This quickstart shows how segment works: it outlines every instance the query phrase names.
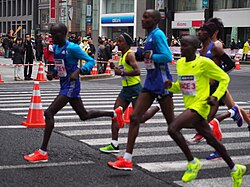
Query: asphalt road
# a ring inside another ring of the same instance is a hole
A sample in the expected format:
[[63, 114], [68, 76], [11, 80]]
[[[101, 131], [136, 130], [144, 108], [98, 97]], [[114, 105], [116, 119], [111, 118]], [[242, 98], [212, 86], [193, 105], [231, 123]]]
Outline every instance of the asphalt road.
[[[79, 136], [68, 136], [65, 130], [69, 133], [74, 130], [79, 130], [79, 127], [65, 128], [55, 128], [49, 147], [49, 151], [50, 159], [48, 163], [42, 164], [29, 164], [22, 159], [23, 155], [28, 153], [39, 147], [42, 141], [43, 129], [27, 129], [20, 125], [25, 119], [23, 115], [13, 114], [21, 112], [26, 113], [28, 110], [17, 110], [23, 107], [16, 104], [16, 111], [7, 111], [3, 109], [11, 107], [11, 102], [5, 102], [7, 106], [3, 106], [4, 102], [1, 99], [0, 116], [0, 145], [0, 186], [99, 186], [179, 186], [183, 186], [183, 184], [173, 182], [180, 178], [183, 173], [182, 171], [170, 172], [154, 172], [146, 169], [140, 162], [144, 163], [158, 161], [168, 161], [174, 163], [184, 159], [182, 154], [178, 152], [170, 154], [166, 156], [162, 155], [151, 156], [147, 155], [135, 157], [135, 162], [140, 164], [134, 166], [134, 170], [131, 172], [119, 171], [111, 169], [107, 166], [107, 161], [114, 160], [116, 156], [105, 154], [100, 154], [98, 150], [98, 146], [94, 146], [79, 139]], [[0, 74], [4, 77], [5, 83], [0, 85], [0, 98], [7, 97], [6, 101], [12, 99], [11, 93], [14, 96], [13, 100], [17, 99], [23, 92], [31, 92], [33, 85], [32, 81], [26, 81], [16, 82], [12, 80], [12, 71], [11, 67], [0, 67]], [[249, 102], [249, 88], [250, 66], [246, 65], [241, 65], [242, 69], [231, 73], [231, 82], [229, 88], [232, 95], [237, 102]], [[102, 85], [109, 85], [109, 89], [116, 88], [120, 83], [120, 79], [116, 78], [108, 78], [110, 79], [88, 80], [82, 82], [83, 89], [90, 87], [102, 87]], [[41, 89], [49, 92], [59, 89], [58, 81], [51, 81], [53, 82], [40, 83]], [[207, 169], [200, 172], [200, 178], [205, 179], [206, 177], [213, 178], [213, 173], [214, 169]], [[164, 147], [169, 146], [176, 147], [173, 142], [157, 142], [152, 144], [157, 147]], [[248, 149], [231, 151], [236, 156], [249, 155], [250, 151]], [[220, 177], [228, 177], [228, 170], [226, 167], [216, 171]], [[77, 124], [80, 121], [76, 119], [64, 119], [61, 123]], [[226, 143], [230, 143], [239, 142], [235, 138], [226, 139]], [[171, 64], [170, 68], [173, 73], [174, 80], [176, 77], [175, 70], [175, 66]], [[151, 147], [146, 143], [138, 143], [139, 147]], [[157, 137], [157, 133], [152, 132], [143, 134]], [[92, 130], [86, 121], [86, 130]], [[101, 134], [96, 138], [103, 138]], [[164, 122], [159, 127], [165, 126]], [[96, 136], [95, 134], [84, 137]], [[197, 186], [202, 186], [203, 181]], [[142, 75], [142, 80], [146, 77]], [[165, 132], [160, 133], [165, 136]], [[114, 102], [111, 99], [110, 104]], [[106, 129], [110, 129], [107, 125]], [[93, 123], [90, 120], [89, 124]], [[122, 144], [123, 148], [126, 145]], [[226, 133], [230, 131], [225, 130]], [[242, 140], [246, 141], [244, 137]], [[205, 154], [200, 155], [205, 156]]]

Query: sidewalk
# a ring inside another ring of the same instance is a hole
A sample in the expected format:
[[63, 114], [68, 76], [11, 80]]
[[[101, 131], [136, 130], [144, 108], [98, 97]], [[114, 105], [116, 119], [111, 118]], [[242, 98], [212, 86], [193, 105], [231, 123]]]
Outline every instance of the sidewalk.
[[[5, 58], [2, 56], [0, 56], [0, 72], [1, 78], [4, 82], [5, 83], [26, 83], [30, 82], [33, 83], [33, 81], [29, 81], [25, 80], [21, 81], [14, 81], [14, 67], [12, 64], [12, 60], [9, 58]], [[98, 74], [96, 75], [89, 75], [81, 76], [81, 80], [94, 79], [103, 78], [107, 78], [112, 77], [112, 74]], [[32, 74], [32, 78], [35, 79], [37, 78], [37, 74], [39, 65], [39, 63], [34, 61], [34, 65]], [[21, 78], [24, 79], [23, 75], [23, 73]], [[52, 80], [55, 81], [59, 81], [57, 80]], [[46, 80], [46, 75], [45, 78]], [[46, 68], [45, 66], [44, 68]]]

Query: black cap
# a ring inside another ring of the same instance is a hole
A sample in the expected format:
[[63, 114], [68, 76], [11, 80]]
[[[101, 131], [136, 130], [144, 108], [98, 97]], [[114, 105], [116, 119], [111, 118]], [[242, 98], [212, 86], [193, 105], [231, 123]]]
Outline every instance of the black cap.
[[129, 46], [131, 46], [133, 42], [133, 40], [129, 34], [125, 32], [122, 34], [121, 34], [124, 38], [126, 42]]

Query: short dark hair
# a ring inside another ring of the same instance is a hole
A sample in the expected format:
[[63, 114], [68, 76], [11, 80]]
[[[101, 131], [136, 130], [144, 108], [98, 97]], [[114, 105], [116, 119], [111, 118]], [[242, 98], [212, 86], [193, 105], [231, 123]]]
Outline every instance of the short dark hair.
[[218, 32], [219, 31], [217, 35], [217, 39], [221, 38], [223, 35], [224, 29], [224, 25], [221, 19], [219, 18], [218, 18], [214, 17], [216, 18], [211, 18], [207, 21], [210, 22], [214, 23], [217, 27]]
[[51, 34], [51, 30], [55, 28], [59, 30], [59, 32], [65, 35], [67, 35], [68, 30], [65, 24], [61, 23], [57, 23], [52, 25], [51, 24], [50, 31]]
[[124, 38], [127, 44], [127, 45], [131, 46], [133, 44], [133, 40], [132, 37], [127, 33], [125, 32], [121, 34]]
[[207, 31], [207, 33], [208, 33], [210, 37], [217, 31], [215, 30], [218, 30], [216, 25], [212, 22], [206, 22], [206, 24], [205, 22], [201, 28], [203, 30]]

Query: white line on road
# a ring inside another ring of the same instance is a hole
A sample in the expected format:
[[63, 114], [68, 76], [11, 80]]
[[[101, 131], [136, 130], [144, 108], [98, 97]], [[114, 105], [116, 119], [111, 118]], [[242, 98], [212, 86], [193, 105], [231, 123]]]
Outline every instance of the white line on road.
[[14, 169], [18, 169], [35, 168], [52, 167], [68, 166], [77, 165], [90, 164], [94, 164], [94, 162], [92, 161], [79, 161], [77, 162], [67, 162], [51, 163], [45, 163], [33, 164], [17, 165], [12, 165], [0, 166], [0, 170]]
[[[185, 171], [187, 166], [187, 161], [185, 160], [177, 160], [179, 161], [161, 162], [142, 163], [138, 163], [136, 164], [147, 170], [151, 172], [166, 172], [181, 171]], [[203, 166], [202, 168], [205, 169], [211, 169], [218, 168], [227, 167], [227, 166], [224, 160], [220, 159], [220, 160], [211, 161], [211, 160], [200, 159], [200, 163], [201, 162]], [[231, 157], [234, 162], [246, 165], [250, 163], [249, 162], [250, 156], [245, 156], [239, 155], [241, 156], [233, 156]]]
[[[197, 179], [192, 181], [188, 183], [184, 183], [181, 181], [174, 181], [174, 183], [184, 187], [218, 187], [228, 187], [233, 186], [232, 178], [230, 177], [217, 177], [219, 178], [215, 178]], [[244, 187], [249, 187], [250, 179], [250, 175], [244, 175], [243, 177], [243, 181], [241, 186]]]

